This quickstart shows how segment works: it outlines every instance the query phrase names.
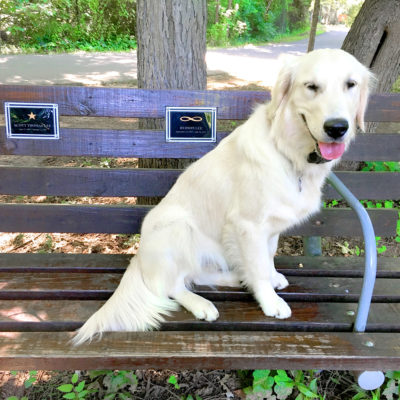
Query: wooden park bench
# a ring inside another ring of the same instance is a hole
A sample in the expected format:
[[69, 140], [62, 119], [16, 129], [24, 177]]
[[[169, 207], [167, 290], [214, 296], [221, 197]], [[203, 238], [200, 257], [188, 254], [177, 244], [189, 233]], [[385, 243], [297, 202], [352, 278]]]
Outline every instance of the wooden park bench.
[[[45, 369], [49, 370], [162, 368], [249, 369], [337, 369], [382, 371], [400, 369], [400, 258], [379, 257], [377, 276], [367, 323], [355, 323], [365, 267], [374, 280], [375, 236], [395, 237], [399, 210], [369, 209], [369, 213], [375, 232], [366, 257], [281, 256], [276, 258], [277, 268], [289, 278], [290, 286], [279, 294], [291, 305], [293, 316], [285, 321], [265, 317], [252, 297], [243, 289], [198, 287], [196, 291], [215, 302], [221, 315], [216, 322], [197, 321], [185, 310], [174, 313], [157, 332], [106, 333], [102, 340], [74, 348], [68, 342], [74, 332], [114, 292], [131, 256], [116, 254], [0, 254], [0, 370]], [[57, 103], [61, 118], [79, 117], [88, 124], [84, 127], [61, 124], [59, 140], [7, 139], [3, 126], [0, 141], [0, 154], [17, 156], [167, 158], [198, 158], [213, 148], [215, 143], [166, 143], [164, 130], [139, 130], [134, 126], [136, 118], [165, 118], [165, 106], [211, 106], [217, 108], [218, 121], [247, 119], [255, 103], [265, 101], [269, 94], [262, 92], [228, 91], [162, 91], [114, 88], [9, 86], [0, 87], [1, 109], [4, 102]], [[95, 197], [164, 196], [181, 171], [170, 169], [0, 166], [0, 195], [91, 196]], [[149, 206], [56, 204], [11, 204], [2, 202], [0, 206], [0, 231], [7, 232], [133, 233], [137, 233]], [[361, 237], [362, 229], [355, 212], [347, 208], [325, 209], [306, 224], [287, 233], [314, 238], [324, 236]], [[400, 172], [336, 172], [338, 176], [359, 199], [400, 199]], [[354, 161], [400, 161], [400, 134], [382, 134], [360, 134], [343, 159]], [[400, 95], [373, 95], [366, 116], [367, 121], [400, 121]], [[99, 117], [129, 119], [125, 129], [93, 128]], [[332, 187], [326, 187], [324, 199], [341, 199]], [[229, 133], [218, 131], [217, 142]], [[365, 309], [367, 313], [369, 304], [367, 292]]]

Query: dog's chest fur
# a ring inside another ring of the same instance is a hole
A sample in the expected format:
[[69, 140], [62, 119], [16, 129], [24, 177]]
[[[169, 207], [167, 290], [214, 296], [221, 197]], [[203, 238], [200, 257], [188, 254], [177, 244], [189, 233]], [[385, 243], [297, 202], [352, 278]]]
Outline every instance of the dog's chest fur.
[[321, 190], [324, 180], [324, 176], [307, 173], [303, 174], [294, 173], [288, 176], [282, 177], [282, 183], [288, 189], [281, 193], [280, 201], [275, 201], [273, 207], [269, 207], [265, 212], [267, 216], [266, 220], [268, 227], [272, 226], [277, 233], [283, 232], [291, 227], [304, 221], [311, 215], [320, 209], [321, 197]]

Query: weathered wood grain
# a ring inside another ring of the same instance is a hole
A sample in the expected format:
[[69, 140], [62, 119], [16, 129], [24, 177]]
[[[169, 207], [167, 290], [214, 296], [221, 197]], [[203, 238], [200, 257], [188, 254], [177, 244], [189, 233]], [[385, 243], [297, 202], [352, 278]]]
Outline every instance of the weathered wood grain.
[[[161, 169], [149, 169], [127, 168], [123, 169], [91, 168], [34, 167], [5, 167], [0, 167], [0, 193], [10, 195], [23, 195], [34, 196], [38, 195], [57, 196], [93, 196], [114, 197], [137, 196], [165, 196], [183, 170]], [[400, 199], [400, 173], [370, 172], [336, 172], [337, 175], [357, 198], [374, 200], [391, 199]], [[324, 187], [324, 199], [330, 199], [341, 198], [329, 184]]]
[[[200, 330], [205, 331], [231, 330], [240, 331], [341, 331], [352, 331], [353, 327], [354, 317], [357, 307], [355, 303], [292, 302], [291, 301], [292, 317], [287, 320], [281, 320], [265, 316], [255, 301], [245, 302], [232, 302], [226, 301], [214, 303], [219, 311], [219, 319], [213, 322], [201, 321], [195, 319], [191, 313], [182, 308], [171, 314], [161, 326], [159, 330], [170, 331]], [[96, 311], [103, 305], [104, 301], [87, 301], [61, 300], [57, 301], [41, 300], [2, 300], [0, 304], [0, 331], [32, 332], [37, 331], [72, 331], [77, 329]], [[400, 315], [400, 304], [396, 303], [387, 304], [381, 303], [372, 303], [366, 331], [373, 332], [400, 332], [400, 318], [393, 319], [393, 315]]]
[[[146, 206], [128, 206], [124, 205], [114, 206], [70, 205], [29, 204], [0, 204], [0, 232], [44, 232], [48, 233], [55, 232], [82, 233], [112, 233], [127, 234], [139, 232], [142, 221], [150, 208]], [[306, 224], [289, 230], [286, 234], [294, 235], [343, 236], [362, 236], [361, 226], [355, 213], [347, 209], [326, 209], [310, 219]], [[380, 236], [392, 236], [396, 235], [397, 211], [388, 209], [368, 209], [376, 234]]]
[[[0, 284], [2, 288], [0, 299], [6, 300], [47, 299], [82, 299], [101, 300], [109, 298], [117, 286], [121, 278], [121, 273], [65, 273], [61, 272], [53, 273], [40, 273], [34, 272], [20, 273], [12, 275], [2, 272], [0, 274]], [[362, 279], [356, 278], [349, 278], [301, 276], [288, 276], [290, 285], [285, 289], [278, 292], [286, 299], [290, 301], [323, 301], [346, 302], [357, 302], [361, 289]], [[213, 301], [246, 301], [254, 299], [244, 288], [219, 288], [219, 290], [204, 286], [195, 286], [195, 292]], [[375, 285], [373, 301], [378, 302], [400, 302], [400, 279], [378, 279]]]
[[[4, 127], [0, 127], [0, 154], [11, 155], [60, 156], [126, 157], [149, 158], [199, 158], [214, 148], [227, 134], [226, 132], [217, 132], [217, 143], [166, 143], [164, 131], [114, 130], [81, 129], [65, 128], [60, 128], [60, 139], [56, 141], [38, 140], [5, 139]], [[358, 135], [355, 141], [344, 155], [342, 159], [346, 161], [400, 161], [400, 134], [376, 134]]]
[[[127, 266], [132, 256], [125, 254], [79, 254], [47, 253], [43, 254], [37, 253], [0, 253], [0, 272], [14, 273], [37, 272], [52, 272], [113, 273], [123, 273]], [[317, 257], [295, 256], [277, 256], [274, 261], [278, 270], [288, 276], [333, 277], [349, 277], [362, 278], [364, 273], [364, 257], [337, 257], [325, 256]], [[377, 278], [400, 278], [400, 259], [392, 257], [378, 257]]]
[[[0, 110], [4, 109], [3, 102], [8, 101], [39, 102], [58, 103], [60, 115], [107, 116], [153, 118], [164, 118], [166, 106], [218, 106], [218, 119], [233, 119], [238, 120], [247, 118], [256, 103], [261, 103], [270, 99], [270, 93], [262, 91], [196, 91], [174, 90], [153, 90], [112, 88], [44, 86], [0, 85]], [[400, 96], [396, 94], [375, 94], [371, 96], [366, 114], [366, 120], [378, 122], [393, 121], [400, 121]]]
[[305, 369], [396, 370], [400, 361], [400, 333], [354, 333], [250, 332], [156, 332], [134, 333], [106, 333], [101, 341], [74, 348], [68, 343], [73, 334], [61, 332], [20, 333], [16, 332], [1, 333], [0, 366], [1, 370], [17, 370], [36, 369], [51, 370], [164, 368], [181, 369], [189, 368], [198, 369], [287, 369], [289, 365], [293, 369]]

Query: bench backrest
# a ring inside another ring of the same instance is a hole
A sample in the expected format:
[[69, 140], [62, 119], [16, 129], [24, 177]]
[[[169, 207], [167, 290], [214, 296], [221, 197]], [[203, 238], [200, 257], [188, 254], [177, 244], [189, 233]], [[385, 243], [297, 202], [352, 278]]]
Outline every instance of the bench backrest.
[[[6, 139], [4, 126], [0, 135], [0, 155], [41, 156], [151, 158], [199, 158], [217, 144], [209, 143], [166, 143], [164, 130], [139, 130], [136, 118], [165, 118], [165, 106], [216, 106], [218, 121], [241, 121], [248, 117], [255, 104], [266, 101], [270, 95], [265, 92], [227, 91], [164, 91], [116, 88], [11, 86], [3, 85], [0, 89], [0, 112], [4, 112], [4, 102], [11, 101], [22, 102], [57, 103], [61, 119], [60, 140], [50, 140]], [[18, 196], [23, 195], [113, 197], [138, 196], [164, 196], [182, 171], [170, 169], [113, 168], [0, 166], [0, 194]], [[0, 232], [47, 232], [96, 233], [139, 233], [141, 221], [148, 210], [147, 206], [108, 205], [16, 204], [1, 203], [0, 208]], [[340, 172], [339, 176], [359, 199], [400, 199], [400, 173], [366, 172]], [[364, 134], [359, 136], [343, 158], [349, 161], [400, 161], [400, 134], [388, 132], [387, 134]], [[289, 232], [298, 235], [361, 236], [361, 229], [354, 213], [346, 209], [328, 209], [313, 217], [308, 223]], [[400, 94], [372, 96], [366, 115], [366, 120], [376, 122], [400, 122]], [[375, 209], [370, 212], [377, 236], [395, 236], [397, 215], [393, 210]], [[111, 129], [97, 128], [95, 121], [105, 116]], [[326, 188], [324, 197], [328, 199], [341, 198], [330, 188]], [[113, 129], [113, 123], [117, 120], [124, 119], [126, 128]], [[217, 132], [217, 143], [230, 132], [226, 130]], [[231, 127], [236, 123], [224, 124]], [[75, 117], [69, 120], [64, 117]]]

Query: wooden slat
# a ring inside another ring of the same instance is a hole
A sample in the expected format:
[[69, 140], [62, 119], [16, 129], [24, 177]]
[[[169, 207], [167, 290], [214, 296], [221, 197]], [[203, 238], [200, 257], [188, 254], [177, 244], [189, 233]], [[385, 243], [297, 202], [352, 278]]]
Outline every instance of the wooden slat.
[[64, 272], [124, 272], [132, 256], [127, 254], [83, 254], [53, 253], [49, 254], [31, 253], [0, 253], [0, 272], [6, 272], [10, 273], [36, 271], [37, 272], [49, 272], [53, 271]]
[[[132, 256], [125, 254], [73, 254], [53, 253], [49, 254], [31, 253], [0, 253], [0, 272], [6, 273], [45, 272], [65, 272], [104, 273], [108, 272], [119, 273], [124, 272]], [[362, 278], [364, 273], [364, 257], [331, 257], [279, 256], [274, 259], [278, 270], [288, 276], [333, 277], [347, 277]], [[400, 278], [400, 259], [392, 257], [378, 257], [377, 278]]]
[[180, 170], [148, 169], [127, 169], [83, 168], [52, 168], [0, 167], [0, 193], [11, 195], [27, 195], [33, 196], [37, 195], [60, 196], [100, 196], [105, 197], [146, 196], [164, 196], [172, 186], [181, 172]]
[[255, 332], [158, 332], [132, 333], [106, 333], [100, 342], [94, 342], [73, 349], [68, 342], [72, 334], [62, 332], [18, 333], [1, 333], [0, 366], [1, 370], [27, 370], [124, 369], [148, 368], [195, 369], [305, 369], [396, 370], [400, 362], [400, 334], [388, 333], [321, 333], [281, 332], [277, 333]]
[[79, 116], [129, 117], [146, 118], [165, 118], [165, 106], [208, 106], [217, 107], [217, 113], [218, 119], [231, 119], [238, 120], [247, 118], [256, 103], [261, 103], [269, 99], [269, 93], [262, 91], [255, 92], [237, 91], [197, 91], [175, 90], [157, 90], [85, 87], [41, 86], [18, 86], [0, 85], [0, 110], [4, 110], [3, 102], [8, 101], [43, 102], [58, 103], [60, 115]]
[[[335, 172], [335, 173], [358, 199], [381, 200], [389, 199], [392, 200], [400, 199], [400, 173], [396, 172], [386, 173], [388, 172]], [[324, 199], [337, 199], [342, 197], [329, 185], [324, 186]]]
[[388, 93], [384, 94], [375, 94], [370, 97], [367, 111], [365, 117], [366, 121], [383, 122], [400, 122], [400, 95], [397, 93]]
[[[72, 205], [26, 204], [0, 204], [0, 232], [40, 232], [49, 233], [53, 232], [76, 233], [115, 233], [126, 234], [139, 232], [142, 220], [150, 208], [146, 206], [106, 206]], [[306, 224], [292, 229], [284, 233], [289, 235], [348, 236], [362, 236], [361, 226], [355, 213], [347, 209], [326, 209], [312, 218]], [[372, 209], [368, 211], [376, 234], [380, 236], [395, 236], [396, 228], [398, 214], [396, 210], [384, 209]]]
[[[60, 115], [108, 116], [127, 117], [141, 117], [164, 118], [166, 106], [218, 106], [218, 119], [234, 119], [238, 120], [247, 118], [256, 103], [262, 103], [270, 98], [270, 93], [263, 91], [196, 91], [174, 90], [155, 90], [133, 89], [84, 87], [1, 85], [0, 90], [0, 110], [4, 109], [3, 102], [8, 101], [42, 102], [58, 103]], [[400, 96], [396, 94], [373, 94], [370, 99], [366, 116], [366, 120], [379, 122], [392, 121], [400, 121]]]
[[342, 160], [347, 161], [400, 161], [400, 134], [396, 133], [389, 134], [359, 134], [349, 148], [343, 155]]
[[[28, 195], [33, 196], [37, 195], [60, 196], [94, 196], [113, 197], [136, 196], [165, 196], [183, 170], [155, 169], [142, 169], [74, 168], [48, 167], [6, 167], [0, 167], [0, 193], [10, 195]], [[337, 176], [342, 180], [355, 196], [361, 199], [400, 199], [400, 173], [370, 172], [338, 172]], [[341, 198], [329, 184], [324, 187], [324, 199], [330, 199]]]
[[[53, 274], [32, 272], [34, 273], [21, 273], [12, 275], [0, 272], [0, 282], [2, 289], [0, 293], [0, 299], [6, 300], [51, 299], [74, 299], [103, 300], [109, 298], [118, 285], [122, 275], [118, 273], [87, 274], [83, 273], [61, 273]], [[316, 277], [293, 276], [288, 279], [290, 284], [287, 288], [278, 292], [286, 299], [290, 301], [326, 301], [349, 302], [357, 301], [361, 290], [362, 279], [354, 278]], [[217, 290], [207, 287], [197, 286], [195, 292], [214, 301], [228, 300], [233, 301], [247, 301], [253, 299], [247, 291], [241, 288], [221, 288]], [[378, 279], [376, 283], [373, 297], [375, 302], [400, 302], [400, 279]]]
[[[167, 318], [160, 330], [269, 330], [334, 331], [351, 331], [354, 318], [353, 314], [356, 308], [356, 304], [318, 303], [291, 303], [292, 313], [290, 320], [278, 320], [264, 315], [256, 302], [226, 302], [214, 302], [220, 315], [217, 321], [211, 322], [196, 320], [191, 313], [182, 308]], [[104, 302], [94, 301], [0, 301], [0, 307], [2, 311], [0, 317], [0, 331], [16, 331], [59, 330], [69, 331], [79, 328], [93, 313], [99, 309]], [[389, 305], [383, 304], [376, 304], [381, 312], [389, 310]], [[391, 311], [397, 310], [400, 306], [396, 305]], [[400, 332], [400, 320], [397, 325]], [[387, 317], [385, 324], [390, 323]]]
[[[113, 130], [78, 129], [64, 128], [60, 130], [60, 139], [56, 141], [36, 140], [6, 139], [4, 127], [0, 127], [0, 154], [11, 155], [50, 156], [84, 156], [107, 157], [172, 158], [199, 158], [214, 148], [216, 144], [212, 143], [166, 143], [164, 131]], [[400, 161], [400, 134], [360, 134], [344, 155], [342, 160], [353, 161]], [[225, 132], [217, 132], [217, 144], [228, 134]]]
[[0, 154], [11, 155], [52, 156], [90, 156], [101, 157], [174, 158], [199, 158], [214, 148], [227, 133], [217, 132], [217, 143], [167, 143], [164, 131], [113, 130], [78, 129], [66, 128], [60, 129], [60, 140], [36, 140], [6, 139], [4, 127], [0, 127]]
[[[353, 303], [345, 303], [291, 302], [292, 315], [290, 319], [281, 320], [265, 316], [255, 301], [247, 302], [214, 302], [219, 312], [218, 320], [211, 322], [196, 320], [191, 313], [182, 308], [167, 318], [159, 330], [168, 331], [200, 330], [214, 331], [218, 330], [287, 331], [352, 331], [357, 304]], [[96, 311], [103, 305], [104, 301], [71, 301], [3, 300], [0, 304], [0, 331], [32, 332], [37, 331], [72, 331], [77, 329]], [[371, 332], [400, 332], [400, 304], [373, 303], [371, 306], [366, 331]]]

